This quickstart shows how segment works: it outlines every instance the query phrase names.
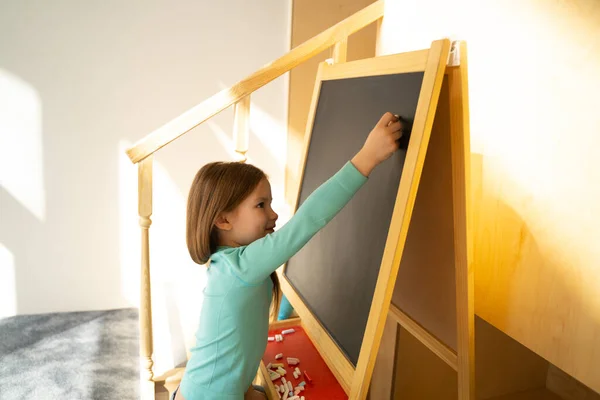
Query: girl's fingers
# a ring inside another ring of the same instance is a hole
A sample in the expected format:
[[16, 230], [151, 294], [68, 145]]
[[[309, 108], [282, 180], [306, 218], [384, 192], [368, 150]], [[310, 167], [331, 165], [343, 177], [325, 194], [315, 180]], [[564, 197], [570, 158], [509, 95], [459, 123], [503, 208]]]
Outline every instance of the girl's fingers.
[[403, 133], [400, 129], [399, 131], [396, 131], [392, 133], [392, 135], [395, 140], [399, 140], [402, 137]]
[[389, 131], [393, 132], [400, 131], [402, 128], [402, 123], [399, 121], [398, 121], [391, 123], [388, 127]]
[[386, 112], [381, 118], [378, 123], [377, 125], [379, 126], [386, 127], [390, 124], [390, 122], [396, 121], [397, 119], [392, 113], [388, 112]]

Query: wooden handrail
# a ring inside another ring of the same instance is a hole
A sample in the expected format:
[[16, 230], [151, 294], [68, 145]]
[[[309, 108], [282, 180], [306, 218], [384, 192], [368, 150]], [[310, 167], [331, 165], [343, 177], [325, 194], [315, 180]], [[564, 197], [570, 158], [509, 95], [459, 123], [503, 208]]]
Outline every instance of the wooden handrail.
[[348, 36], [382, 17], [384, 12], [383, 0], [379, 0], [298, 46], [283, 56], [267, 65], [229, 88], [223, 90], [166, 124], [154, 131], [126, 151], [133, 164], [139, 162], [189, 131], [263, 86], [307, 60], [339, 42], [346, 40]]

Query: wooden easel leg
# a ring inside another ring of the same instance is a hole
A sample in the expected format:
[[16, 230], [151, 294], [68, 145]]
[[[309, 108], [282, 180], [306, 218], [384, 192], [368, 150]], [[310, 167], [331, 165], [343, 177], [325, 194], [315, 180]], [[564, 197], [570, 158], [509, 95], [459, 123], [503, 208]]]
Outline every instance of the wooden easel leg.
[[458, 381], [458, 399], [463, 400], [475, 399], [474, 336], [474, 292], [471, 237], [469, 233], [470, 223], [469, 207], [470, 149], [467, 68], [467, 54], [466, 43], [459, 43], [460, 49], [460, 66], [449, 69], [448, 74], [450, 113], [453, 199], [455, 264], [457, 331]]
[[368, 400], [387, 400], [392, 399], [393, 393], [393, 384], [395, 376], [395, 365], [398, 325], [396, 321], [388, 316], [384, 329], [382, 338], [375, 364], [369, 390]]

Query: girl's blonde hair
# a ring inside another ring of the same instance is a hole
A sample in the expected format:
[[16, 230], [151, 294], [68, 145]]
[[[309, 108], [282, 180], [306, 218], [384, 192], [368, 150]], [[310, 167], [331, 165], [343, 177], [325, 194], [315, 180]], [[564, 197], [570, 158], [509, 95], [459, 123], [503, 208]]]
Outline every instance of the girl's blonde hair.
[[[215, 223], [221, 213], [232, 211], [253, 192], [262, 179], [267, 179], [266, 174], [261, 169], [249, 164], [238, 162], [213, 162], [202, 167], [197, 173], [191, 186], [188, 198], [186, 225], [186, 240], [189, 253], [194, 262], [203, 265], [208, 262], [212, 254], [216, 251], [218, 238]], [[273, 271], [271, 278], [273, 285], [273, 300], [272, 317], [278, 308], [280, 291], [277, 275]]]

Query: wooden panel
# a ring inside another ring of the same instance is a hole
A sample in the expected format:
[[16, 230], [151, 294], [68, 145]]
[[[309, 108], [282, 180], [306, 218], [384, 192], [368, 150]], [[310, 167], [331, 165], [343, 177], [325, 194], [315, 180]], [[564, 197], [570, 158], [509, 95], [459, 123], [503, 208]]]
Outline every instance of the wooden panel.
[[384, 330], [372, 377], [370, 384], [368, 400], [391, 400], [393, 393], [393, 386], [395, 374], [396, 344], [399, 326], [394, 317], [388, 316]]
[[[480, 400], [524, 400], [528, 399], [555, 400], [555, 396], [545, 388], [546, 376], [549, 364], [539, 356], [479, 318], [476, 318], [475, 324], [476, 330], [476, 385], [477, 391], [476, 398]], [[457, 374], [418, 339], [405, 329], [401, 328], [397, 344], [394, 390], [394, 399], [450, 399], [455, 400], [458, 395]]]
[[[600, 275], [585, 269], [592, 265], [580, 260], [577, 240], [570, 238], [568, 243], [558, 238], [563, 233], [540, 220], [532, 227], [526, 217], [506, 201], [506, 194], [512, 191], [506, 186], [504, 179], [485, 168], [490, 162], [483, 159], [483, 188], [479, 189], [482, 194], [476, 206], [478, 213], [476, 232], [475, 262], [477, 266], [475, 293], [477, 314], [527, 346], [596, 391], [600, 391], [600, 373], [596, 370], [600, 364], [600, 323], [598, 307], [593, 305], [594, 299], [599, 297]], [[558, 248], [570, 248], [569, 258], [556, 254]], [[544, 214], [543, 210], [526, 207], [533, 214]], [[565, 216], [564, 220], [572, 220], [572, 224], [577, 225], [576, 220]]]
[[403, 400], [431, 399], [440, 400], [456, 400], [458, 395], [457, 376], [455, 371], [421, 343], [405, 329], [401, 328], [398, 337], [396, 364], [396, 375], [394, 385], [394, 399]]
[[394, 319], [406, 330], [418, 340], [447, 364], [455, 370], [459, 369], [458, 368], [457, 354], [441, 342], [410, 317], [404, 313], [393, 304], [391, 304], [389, 316]]
[[[311, 100], [312, 92], [319, 64], [333, 55], [331, 50], [326, 50], [293, 69], [290, 73], [288, 132], [286, 180], [286, 198], [289, 203], [293, 203], [296, 195], [296, 188], [298, 184], [304, 139]], [[310, 38], [372, 3], [374, 0], [347, 0], [339, 1], [303, 0], [292, 2], [292, 22], [291, 47], [294, 48]], [[346, 61], [373, 57], [375, 53], [376, 26], [372, 24], [349, 37], [346, 56]]]
[[415, 72], [421, 72], [425, 70], [429, 49], [402, 54], [392, 55], [373, 58], [344, 63], [340, 65], [327, 65], [323, 68], [321, 78], [326, 80], [357, 77], [361, 76], [382, 75]]
[[[546, 1], [534, 0], [482, 2], [470, 0], [457, 7], [452, 3], [435, 0], [421, 0], [416, 4], [409, 0], [386, 1], [386, 15], [383, 21], [383, 52], [392, 53], [418, 48], [444, 31], [469, 40], [471, 58], [469, 88], [472, 102], [471, 125], [473, 151], [483, 156], [483, 186], [479, 187], [485, 201], [480, 208], [483, 220], [474, 226], [475, 247], [476, 313], [582, 382], [600, 392], [600, 297], [598, 289], [600, 285], [600, 184], [599, 129], [598, 96], [600, 85], [600, 2], [596, 0], [576, 0]], [[504, 57], [497, 52], [510, 42], [510, 56]]]
[[546, 379], [549, 363], [539, 356], [480, 318], [476, 318], [475, 327], [477, 340], [475, 341], [476, 395], [476, 399], [489, 399], [509, 394], [544, 388], [546, 383]]
[[528, 390], [523, 392], [514, 393], [502, 396], [490, 398], [485, 400], [562, 400], [561, 398], [547, 389], [543, 388], [539, 389]]
[[594, 392], [589, 388], [573, 378], [552, 364], [549, 366], [546, 384], [546, 386], [549, 390], [558, 395], [564, 400], [600, 400], [600, 394]]

